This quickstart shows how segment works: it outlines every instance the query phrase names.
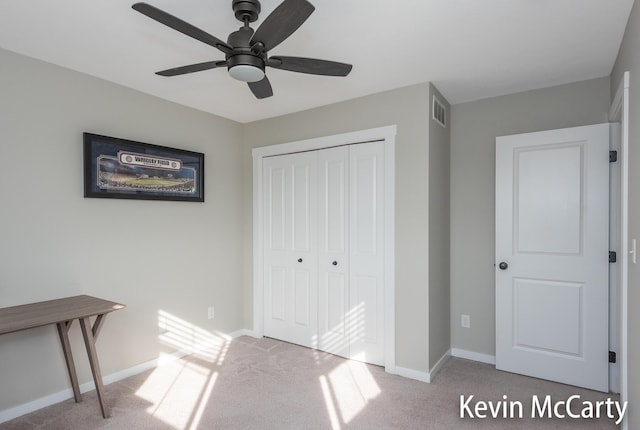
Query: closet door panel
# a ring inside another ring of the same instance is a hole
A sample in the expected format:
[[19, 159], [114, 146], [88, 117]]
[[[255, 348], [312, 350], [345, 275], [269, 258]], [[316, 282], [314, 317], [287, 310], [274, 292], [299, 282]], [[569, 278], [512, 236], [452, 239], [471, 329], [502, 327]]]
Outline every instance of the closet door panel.
[[311, 325], [311, 317], [312, 313], [311, 308], [316, 306], [316, 300], [311, 297], [310, 295], [312, 287], [311, 286], [310, 271], [306, 270], [295, 270], [294, 275], [294, 322], [297, 326], [308, 327]]
[[269, 294], [268, 298], [271, 314], [271, 319], [285, 322], [285, 309], [287, 285], [287, 268], [272, 266], [271, 267], [269, 288], [271, 293]]
[[350, 338], [350, 357], [359, 360], [374, 364], [384, 364], [384, 344], [383, 340], [384, 320], [384, 292], [383, 288], [384, 270], [384, 224], [383, 220], [384, 206], [383, 191], [384, 165], [383, 161], [384, 151], [382, 141], [349, 146], [349, 191], [350, 233], [349, 237], [350, 249], [349, 285], [350, 289], [350, 311], [353, 321], [351, 325], [353, 329]]
[[267, 177], [265, 193], [266, 202], [265, 213], [266, 226], [268, 234], [266, 244], [267, 249], [273, 251], [278, 250], [285, 251], [286, 245], [286, 230], [285, 226], [286, 222], [285, 216], [287, 209], [285, 206], [287, 198], [286, 193], [286, 170], [282, 167], [274, 167], [266, 170]]
[[[351, 288], [354, 301], [353, 309], [359, 315], [360, 327], [355, 338], [368, 344], [376, 344], [380, 341], [377, 327], [378, 317], [378, 293], [380, 288], [376, 277], [366, 276], [355, 276], [352, 280]], [[357, 354], [357, 348], [354, 352]]]
[[264, 329], [267, 336], [311, 347], [317, 347], [317, 259], [316, 222], [317, 218], [316, 191], [316, 156], [312, 152], [267, 158], [263, 160], [264, 185], [265, 241], [264, 257], [265, 263], [264, 276]]
[[[316, 244], [315, 238], [316, 230], [311, 228], [314, 223], [316, 207], [315, 205], [316, 195], [315, 188], [316, 184], [314, 178], [311, 177], [316, 167], [309, 163], [303, 162], [292, 166], [292, 218], [293, 224], [291, 229], [293, 234], [292, 245], [294, 251], [307, 252], [316, 252], [310, 248]], [[307, 154], [298, 154], [291, 157], [296, 157], [300, 155], [304, 155], [303, 159], [308, 159], [312, 158]]]
[[349, 357], [349, 337], [351, 321], [348, 314], [348, 269], [349, 265], [348, 250], [348, 147], [338, 147], [318, 151], [318, 235], [319, 257], [319, 294], [318, 307], [319, 329], [319, 349], [345, 357]]
[[376, 256], [378, 236], [377, 209], [378, 203], [377, 194], [380, 184], [376, 181], [378, 160], [375, 154], [371, 154], [364, 150], [369, 148], [354, 147], [353, 150], [355, 159], [351, 162], [353, 170], [352, 177], [353, 182], [352, 189], [352, 215], [353, 221], [352, 247], [354, 255], [362, 257]]

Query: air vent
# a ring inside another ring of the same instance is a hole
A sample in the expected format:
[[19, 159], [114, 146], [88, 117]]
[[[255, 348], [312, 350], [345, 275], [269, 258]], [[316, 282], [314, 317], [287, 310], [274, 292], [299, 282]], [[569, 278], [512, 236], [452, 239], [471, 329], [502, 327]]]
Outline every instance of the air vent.
[[433, 95], [432, 108], [432, 119], [446, 129], [446, 109], [443, 103], [434, 96]]

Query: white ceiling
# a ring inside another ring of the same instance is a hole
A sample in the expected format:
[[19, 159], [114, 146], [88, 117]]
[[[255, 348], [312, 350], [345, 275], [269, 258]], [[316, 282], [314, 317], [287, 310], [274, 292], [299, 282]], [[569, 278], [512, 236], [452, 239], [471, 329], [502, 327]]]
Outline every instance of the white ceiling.
[[[1, 0], [0, 5], [0, 47], [101, 78], [197, 109], [242, 122], [267, 118], [431, 80], [452, 104], [521, 91], [605, 76], [610, 74], [634, 0], [310, 0], [316, 9], [309, 19], [287, 40], [269, 54], [311, 57], [350, 63], [355, 67], [347, 78], [313, 76], [268, 68], [267, 73], [274, 89], [274, 97], [257, 101], [244, 83], [233, 80], [223, 68], [169, 78], [156, 76], [154, 72], [172, 67], [224, 58], [220, 51], [154, 21], [132, 9], [133, 0]], [[151, 4], [224, 40], [241, 25], [234, 17], [230, 0], [146, 0]], [[262, 12], [255, 29], [281, 0], [262, 0]]]

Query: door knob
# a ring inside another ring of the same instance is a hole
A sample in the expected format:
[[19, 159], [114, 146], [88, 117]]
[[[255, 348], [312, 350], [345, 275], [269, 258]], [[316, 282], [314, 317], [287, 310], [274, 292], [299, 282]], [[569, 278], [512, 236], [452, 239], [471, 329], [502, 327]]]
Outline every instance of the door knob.
[[332, 265], [337, 266], [338, 262], [337, 261], [333, 261], [332, 264]]
[[508, 268], [508, 264], [505, 262], [500, 262], [498, 266], [500, 270], [506, 270]]
[[304, 262], [303, 261], [302, 257], [301, 259], [300, 257], [297, 261], [300, 263]]

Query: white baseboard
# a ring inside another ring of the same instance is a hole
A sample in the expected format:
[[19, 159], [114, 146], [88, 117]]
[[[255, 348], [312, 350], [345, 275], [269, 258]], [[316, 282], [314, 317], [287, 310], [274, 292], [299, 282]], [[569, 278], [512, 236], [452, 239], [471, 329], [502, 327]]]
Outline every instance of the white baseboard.
[[[5, 422], [34, 411], [64, 401], [73, 397], [73, 390], [70, 388], [34, 400], [11, 408], [0, 411], [0, 423]], [[195, 352], [183, 350], [171, 353], [139, 364], [123, 370], [112, 373], [103, 377], [104, 386], [138, 374], [154, 368], [163, 366]], [[245, 329], [241, 329], [226, 336], [218, 334], [228, 340], [244, 335], [252, 336], [253, 331]], [[79, 385], [81, 393], [84, 393], [96, 389], [93, 380]]]
[[496, 364], [496, 360], [495, 356], [456, 348], [451, 348], [451, 355], [454, 357], [466, 359], [480, 362], [488, 364], [495, 365]]
[[259, 336], [254, 330], [246, 329], [240, 329], [230, 334], [231, 337], [234, 338], [242, 336], [247, 336], [255, 338], [260, 338], [263, 336]]
[[425, 372], [398, 366], [385, 367], [385, 371], [388, 373], [416, 380], [427, 383], [431, 383], [436, 374], [440, 371], [442, 367], [451, 356], [451, 349], [445, 353], [431, 369], [430, 372]]
[[[73, 390], [69, 388], [5, 410], [0, 411], [0, 423], [8, 421], [23, 415], [54, 404], [64, 401], [73, 397]], [[154, 368], [159, 367], [188, 355], [190, 352], [182, 351], [177, 351], [171, 354], [168, 354], [159, 358], [147, 361], [126, 369], [104, 376], [103, 380], [105, 386]], [[85, 393], [95, 389], [95, 383], [91, 381], [79, 385], [81, 393]]]
[[72, 397], [73, 395], [72, 389], [67, 389], [23, 404], [7, 409], [0, 411], [0, 423], [8, 421], [23, 415], [53, 404], [59, 403]]
[[396, 366], [392, 367], [385, 367], [385, 371], [388, 373], [416, 380], [423, 382], [430, 383], [431, 381], [431, 376], [429, 372], [425, 372], [412, 369]]
[[448, 360], [451, 356], [451, 350], [447, 350], [443, 355], [430, 370], [429, 375], [430, 373], [430, 379], [433, 380], [437, 374]]

